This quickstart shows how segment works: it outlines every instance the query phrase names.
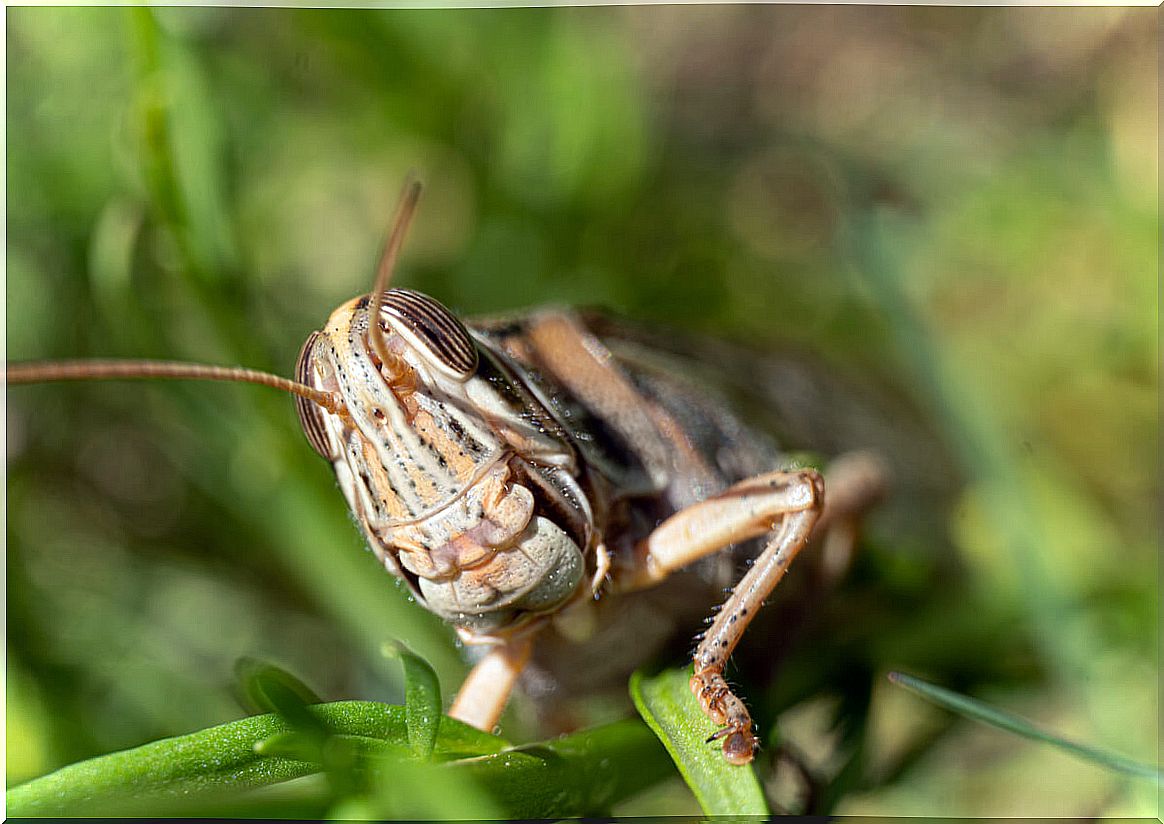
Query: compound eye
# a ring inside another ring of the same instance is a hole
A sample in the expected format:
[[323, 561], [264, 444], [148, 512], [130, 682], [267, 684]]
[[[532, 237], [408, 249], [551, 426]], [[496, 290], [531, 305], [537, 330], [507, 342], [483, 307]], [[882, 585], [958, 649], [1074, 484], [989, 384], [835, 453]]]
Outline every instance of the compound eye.
[[[295, 400], [297, 413], [304, 432], [313, 449], [324, 458], [330, 461], [333, 457], [330, 453], [324, 420], [325, 410], [312, 401], [296, 395]], [[317, 341], [320, 336], [320, 332], [313, 332], [302, 347], [295, 369], [295, 380], [309, 386], [314, 386], [313, 380], [314, 348]]]
[[454, 379], [465, 381], [475, 373], [478, 365], [477, 348], [465, 326], [445, 307], [433, 298], [418, 292], [402, 289], [391, 289], [385, 292], [382, 306], [384, 318], [392, 329], [406, 339], [433, 365]]

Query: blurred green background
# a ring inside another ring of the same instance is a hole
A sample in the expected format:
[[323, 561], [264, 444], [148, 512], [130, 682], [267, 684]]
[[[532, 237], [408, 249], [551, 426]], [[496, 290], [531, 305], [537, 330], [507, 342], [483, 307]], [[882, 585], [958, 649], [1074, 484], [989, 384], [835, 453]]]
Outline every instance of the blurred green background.
[[[946, 442], [959, 491], [937, 534], [876, 535], [853, 580], [826, 605], [824, 626], [855, 627], [817, 679], [857, 671], [868, 692], [854, 739], [842, 691], [804, 694], [779, 717], [780, 732], [826, 780], [856, 762], [832, 810], [844, 814], [1148, 816], [1156, 811], [1156, 792], [1025, 741], [948, 718], [883, 682], [888, 668], [907, 667], [1080, 739], [1154, 762], [1159, 727], [1157, 617], [1157, 18], [1153, 10], [709, 6], [428, 11], [312, 11], [210, 8], [7, 9], [7, 358], [158, 357], [247, 365], [289, 375], [302, 340], [344, 299], [365, 290], [404, 173], [415, 167], [428, 187], [396, 279], [470, 314], [556, 302], [606, 306], [641, 323], [730, 338], [763, 352], [793, 345], [911, 400]], [[451, 695], [464, 667], [445, 627], [413, 608], [363, 548], [329, 472], [298, 433], [291, 401], [261, 388], [123, 383], [27, 387], [7, 392], [7, 777], [10, 785], [79, 759], [239, 717], [231, 668], [243, 654], [280, 662], [328, 698], [400, 699], [397, 674], [376, 652], [383, 637], [405, 637], [436, 665]], [[622, 810], [634, 814], [696, 812], [677, 780]], [[795, 781], [779, 774], [770, 790], [799, 804]], [[797, 659], [810, 672], [830, 639]]]

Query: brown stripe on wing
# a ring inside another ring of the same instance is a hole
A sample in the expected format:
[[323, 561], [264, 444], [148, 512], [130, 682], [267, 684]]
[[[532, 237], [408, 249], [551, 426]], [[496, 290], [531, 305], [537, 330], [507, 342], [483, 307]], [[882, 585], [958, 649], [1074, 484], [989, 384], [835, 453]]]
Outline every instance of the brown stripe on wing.
[[526, 338], [536, 359], [582, 404], [604, 425], [615, 432], [641, 462], [656, 489], [664, 487], [669, 481], [673, 465], [670, 448], [655, 425], [645, 402], [617, 366], [608, 350], [568, 313], [547, 311], [531, 319], [526, 331]]
[[[476, 375], [498, 386], [504, 385], [520, 393], [537, 413], [531, 419], [546, 434], [571, 444], [591, 470], [606, 478], [621, 493], [629, 496], [654, 494], [659, 488], [651, 473], [648, 460], [641, 455], [637, 444], [590, 407], [555, 370], [562, 364], [548, 363], [541, 358], [540, 349], [530, 336], [530, 329], [537, 325], [540, 315], [519, 317], [506, 317], [473, 321], [474, 332], [478, 334], [482, 359]], [[496, 370], [491, 372], [492, 354], [496, 356]], [[540, 313], [561, 315], [562, 311]]]

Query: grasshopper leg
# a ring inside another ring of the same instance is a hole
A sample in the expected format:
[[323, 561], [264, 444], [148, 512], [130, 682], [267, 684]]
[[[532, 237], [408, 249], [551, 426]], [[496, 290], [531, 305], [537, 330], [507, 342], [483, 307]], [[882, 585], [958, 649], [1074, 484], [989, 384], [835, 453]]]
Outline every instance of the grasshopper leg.
[[751, 762], [758, 740], [752, 730], [752, 721], [744, 702], [732, 693], [722, 674], [727, 661], [751, 620], [799, 552], [807, 543], [819, 514], [819, 506], [788, 514], [782, 520], [779, 530], [723, 605], [695, 651], [691, 687], [704, 711], [721, 729], [715, 736], [723, 739], [723, 754], [730, 763], [743, 764]]
[[624, 570], [617, 583], [621, 589], [635, 589], [659, 582], [678, 569], [738, 541], [773, 532], [765, 548], [719, 610], [696, 650], [691, 687], [706, 715], [722, 728], [710, 740], [721, 740], [726, 760], [741, 765], [751, 761], [758, 743], [746, 705], [732, 693], [723, 676], [724, 666], [753, 617], [815, 532], [828, 527], [828, 542], [841, 545], [847, 556], [858, 515], [878, 499], [884, 488], [885, 471], [879, 460], [864, 452], [838, 458], [835, 471], [829, 472], [830, 506], [824, 506], [824, 481], [815, 470], [770, 473], [742, 481], [719, 494], [676, 513], [654, 530], [644, 543], [643, 554], [633, 570]]
[[449, 711], [449, 716], [487, 732], [492, 731], [496, 726], [519, 676], [528, 662], [532, 647], [532, 637], [528, 633], [494, 646], [475, 665], [466, 678]]

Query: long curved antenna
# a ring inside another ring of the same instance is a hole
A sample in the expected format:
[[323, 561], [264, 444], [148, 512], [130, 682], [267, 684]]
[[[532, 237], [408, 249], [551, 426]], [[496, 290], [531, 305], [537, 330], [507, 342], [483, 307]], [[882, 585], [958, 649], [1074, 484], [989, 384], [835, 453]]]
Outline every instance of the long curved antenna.
[[396, 363], [397, 358], [388, 351], [379, 324], [379, 315], [384, 293], [387, 288], [402, 246], [407, 229], [415, 212], [422, 188], [420, 183], [411, 172], [407, 177], [382, 255], [379, 262], [372, 292], [372, 302], [369, 311], [369, 339], [373, 350], [385, 366]]
[[343, 405], [333, 394], [272, 374], [240, 367], [223, 367], [183, 362], [143, 360], [68, 360], [60, 361], [6, 363], [6, 381], [8, 385], [59, 381], [129, 379], [170, 379], [242, 382], [267, 386], [297, 395], [315, 403], [334, 414], [342, 411]]

